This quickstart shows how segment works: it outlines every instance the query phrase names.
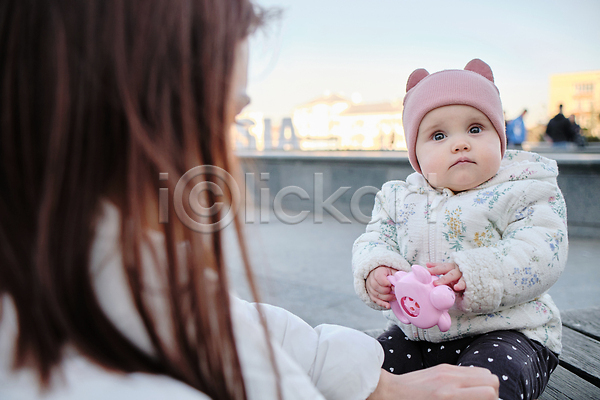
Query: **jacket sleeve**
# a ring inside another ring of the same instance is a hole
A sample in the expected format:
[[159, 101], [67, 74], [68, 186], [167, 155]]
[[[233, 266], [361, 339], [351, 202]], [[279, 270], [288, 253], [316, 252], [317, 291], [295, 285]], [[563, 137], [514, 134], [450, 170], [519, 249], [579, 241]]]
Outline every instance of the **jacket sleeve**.
[[383, 265], [399, 270], [410, 271], [410, 265], [401, 255], [399, 247], [395, 220], [396, 206], [398, 202], [398, 185], [392, 182], [387, 182], [375, 197], [375, 202], [371, 220], [367, 226], [366, 231], [354, 243], [352, 251], [352, 265], [354, 280], [354, 288], [360, 299], [372, 308], [379, 310], [385, 310], [371, 300], [366, 290], [366, 278], [373, 269]]
[[509, 210], [505, 221], [499, 220], [499, 224], [506, 225], [500, 241], [488, 246], [453, 253], [453, 259], [461, 270], [467, 286], [463, 296], [459, 298], [457, 304], [460, 309], [466, 312], [482, 313], [493, 312], [499, 309], [530, 301], [540, 296], [550, 288], [558, 279], [565, 267], [568, 249], [566, 214], [566, 208], [562, 194], [555, 182], [541, 181], [533, 181], [524, 191], [520, 192], [517, 200]]
[[236, 337], [247, 389], [250, 399], [262, 400], [276, 397], [273, 391], [276, 382], [273, 378], [272, 366], [268, 358], [268, 350], [260, 338], [264, 338], [257, 308], [260, 308], [265, 317], [278, 369], [284, 399], [314, 399], [325, 398], [330, 400], [345, 399], [366, 399], [375, 389], [379, 380], [383, 358], [383, 351], [377, 341], [363, 333], [352, 329], [333, 325], [323, 325], [313, 328], [298, 317], [281, 308], [263, 304], [250, 303], [237, 299], [233, 299], [236, 330], [240, 337]]

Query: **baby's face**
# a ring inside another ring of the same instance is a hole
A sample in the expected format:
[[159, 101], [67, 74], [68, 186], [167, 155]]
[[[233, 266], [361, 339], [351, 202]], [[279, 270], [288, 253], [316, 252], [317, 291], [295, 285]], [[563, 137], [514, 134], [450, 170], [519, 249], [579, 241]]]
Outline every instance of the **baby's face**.
[[451, 105], [435, 109], [426, 114], [420, 125], [416, 143], [416, 156], [423, 175], [434, 188], [447, 188], [455, 192], [459, 192], [473, 188], [492, 178], [498, 172], [501, 161], [501, 146], [498, 134], [489, 120], [483, 113], [473, 107], [462, 105]]

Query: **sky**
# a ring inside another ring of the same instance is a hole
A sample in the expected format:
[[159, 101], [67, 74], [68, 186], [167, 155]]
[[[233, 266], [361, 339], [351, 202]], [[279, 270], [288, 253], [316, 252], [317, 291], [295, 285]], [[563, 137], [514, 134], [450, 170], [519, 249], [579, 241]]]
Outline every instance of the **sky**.
[[256, 4], [267, 8], [278, 7], [283, 13], [251, 38], [248, 93], [253, 101], [247, 111], [259, 111], [275, 122], [291, 115], [293, 108], [330, 92], [361, 98], [364, 103], [385, 102], [404, 98], [407, 77], [417, 68], [426, 68], [430, 73], [445, 69], [462, 69], [472, 58], [480, 58], [491, 66], [501, 96], [507, 119], [516, 118], [526, 107], [529, 111], [525, 121], [528, 126], [547, 122], [548, 109], [550, 76], [554, 74], [600, 70], [600, 0], [571, 0], [567, 1], [541, 0], [425, 0], [415, 1], [393, 0], [255, 0]]

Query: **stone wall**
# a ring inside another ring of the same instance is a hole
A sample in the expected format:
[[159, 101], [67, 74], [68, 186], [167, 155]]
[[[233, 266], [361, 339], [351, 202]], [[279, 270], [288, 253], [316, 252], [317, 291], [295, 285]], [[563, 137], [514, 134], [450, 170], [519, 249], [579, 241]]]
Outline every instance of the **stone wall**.
[[[413, 171], [404, 152], [274, 152], [238, 153], [245, 172], [248, 192], [253, 193], [256, 221], [260, 220], [261, 207], [272, 207], [274, 201], [280, 204], [283, 219], [289, 218], [290, 223], [302, 218], [312, 218], [318, 223], [323, 215], [329, 213], [341, 222], [364, 222], [370, 214], [373, 203], [374, 193], [384, 182], [395, 179], [403, 180]], [[567, 202], [569, 230], [570, 236], [577, 237], [600, 238], [600, 154], [550, 153], [544, 155], [557, 161], [560, 172], [558, 182]], [[252, 196], [248, 195], [247, 208], [252, 206]]]

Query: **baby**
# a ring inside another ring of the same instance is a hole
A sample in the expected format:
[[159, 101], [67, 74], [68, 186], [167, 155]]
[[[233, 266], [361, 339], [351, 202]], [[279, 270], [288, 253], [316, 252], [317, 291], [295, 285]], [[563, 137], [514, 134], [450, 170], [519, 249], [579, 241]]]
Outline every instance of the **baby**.
[[[403, 181], [386, 182], [376, 197], [372, 219], [365, 232], [354, 243], [352, 264], [356, 291], [362, 300], [374, 309], [384, 310], [391, 324], [379, 338], [387, 356], [383, 367], [396, 375], [443, 363], [487, 368], [500, 378], [500, 397], [506, 400], [537, 398], [545, 388], [551, 372], [556, 368], [561, 347], [561, 324], [559, 312], [547, 291], [557, 280], [565, 266], [568, 247], [565, 202], [556, 181], [558, 172], [556, 162], [533, 153], [506, 149], [505, 127], [501, 102], [490, 66], [475, 58], [462, 70], [445, 70], [430, 75], [425, 69], [416, 69], [409, 77], [404, 101], [403, 122], [410, 164], [416, 170]], [[449, 285], [456, 293], [456, 302], [450, 313], [453, 322], [448, 332], [441, 332], [438, 327], [423, 329], [401, 323], [389, 309], [394, 296], [387, 277], [399, 270], [410, 272], [412, 264], [426, 265], [431, 274], [440, 276], [435, 285]]]

